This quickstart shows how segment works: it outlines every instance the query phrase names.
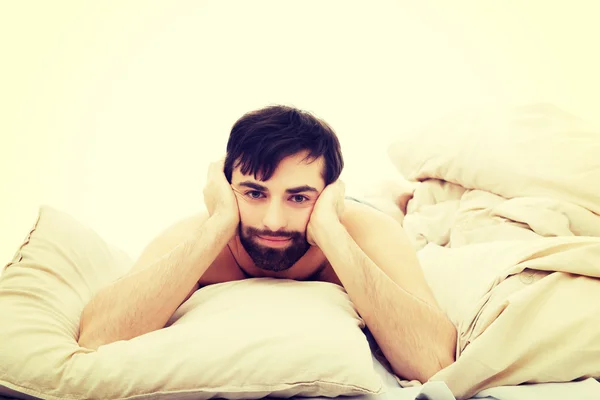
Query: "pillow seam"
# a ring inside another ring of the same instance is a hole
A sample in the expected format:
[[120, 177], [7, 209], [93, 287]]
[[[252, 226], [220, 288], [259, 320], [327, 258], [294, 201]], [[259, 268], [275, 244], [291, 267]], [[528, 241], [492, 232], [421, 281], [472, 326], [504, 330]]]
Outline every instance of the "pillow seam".
[[22, 251], [25, 246], [29, 244], [32, 235], [37, 228], [41, 217], [41, 210], [39, 210], [37, 216], [36, 220], [33, 226], [30, 230], [26, 237], [17, 250], [14, 255], [11, 261], [10, 261], [3, 267], [2, 272], [4, 272], [8, 268], [14, 264], [21, 262], [23, 258]]

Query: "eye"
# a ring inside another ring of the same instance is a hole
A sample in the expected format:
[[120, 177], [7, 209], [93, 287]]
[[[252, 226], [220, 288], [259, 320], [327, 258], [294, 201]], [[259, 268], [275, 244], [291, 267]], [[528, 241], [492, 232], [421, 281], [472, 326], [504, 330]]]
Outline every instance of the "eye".
[[291, 197], [291, 198], [294, 203], [301, 203], [305, 202], [309, 200], [306, 196], [300, 195], [295, 195]]
[[260, 199], [263, 195], [263, 193], [259, 191], [253, 190], [245, 193], [245, 195], [251, 198], [252, 199]]

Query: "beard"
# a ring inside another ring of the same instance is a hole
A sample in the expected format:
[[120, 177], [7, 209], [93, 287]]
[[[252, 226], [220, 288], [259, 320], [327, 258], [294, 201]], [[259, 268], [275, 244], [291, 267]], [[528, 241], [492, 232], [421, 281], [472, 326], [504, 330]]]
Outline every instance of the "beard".
[[[281, 231], [275, 232], [263, 230], [259, 230], [251, 227], [243, 227], [240, 223], [239, 232], [240, 242], [257, 267], [263, 270], [275, 272], [279, 272], [284, 271], [290, 268], [307, 252], [310, 246], [303, 233], [296, 231]], [[286, 238], [290, 239], [289, 245], [284, 248], [272, 248], [261, 244], [257, 242], [257, 236], [266, 236]]]

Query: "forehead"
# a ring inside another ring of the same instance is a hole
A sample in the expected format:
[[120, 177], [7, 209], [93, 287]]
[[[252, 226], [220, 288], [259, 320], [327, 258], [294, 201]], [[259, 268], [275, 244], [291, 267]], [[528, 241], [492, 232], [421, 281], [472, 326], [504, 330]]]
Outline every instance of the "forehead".
[[255, 180], [253, 174], [243, 175], [239, 167], [234, 169], [232, 173], [232, 183], [244, 180], [256, 181], [270, 188], [271, 186], [292, 187], [304, 185], [309, 185], [314, 187], [319, 190], [323, 189], [324, 185], [323, 175], [324, 167], [324, 161], [322, 156], [317, 159], [306, 159], [306, 154], [302, 153], [297, 155], [287, 157], [282, 160], [269, 180], [265, 181], [261, 181]]

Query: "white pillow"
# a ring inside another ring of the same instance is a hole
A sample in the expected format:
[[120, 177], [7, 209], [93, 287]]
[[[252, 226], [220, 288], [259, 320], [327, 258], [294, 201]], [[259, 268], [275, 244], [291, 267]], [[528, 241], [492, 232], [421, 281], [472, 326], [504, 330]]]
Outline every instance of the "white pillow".
[[439, 179], [458, 184], [466, 188], [485, 190], [506, 198], [525, 197], [545, 197], [570, 202], [600, 215], [600, 129], [551, 104], [532, 104], [519, 107], [484, 109], [456, 114], [433, 123], [421, 131], [401, 134], [389, 147], [388, 152], [391, 161], [402, 175], [412, 181], [421, 181], [432, 178]]
[[132, 263], [125, 253], [106, 243], [93, 231], [63, 212], [43, 205], [36, 225], [0, 278], [0, 394], [8, 395], [12, 391], [46, 399], [82, 399], [151, 398], [171, 399], [246, 398], [305, 396], [329, 396], [372, 394], [382, 392], [382, 382], [374, 367], [368, 342], [362, 330], [364, 324], [344, 290], [336, 285], [320, 282], [303, 282], [269, 279], [252, 279], [209, 286], [198, 291], [176, 311], [166, 328], [132, 339], [102, 346], [96, 351], [79, 347], [77, 343], [81, 311], [97, 290], [125, 273]]

